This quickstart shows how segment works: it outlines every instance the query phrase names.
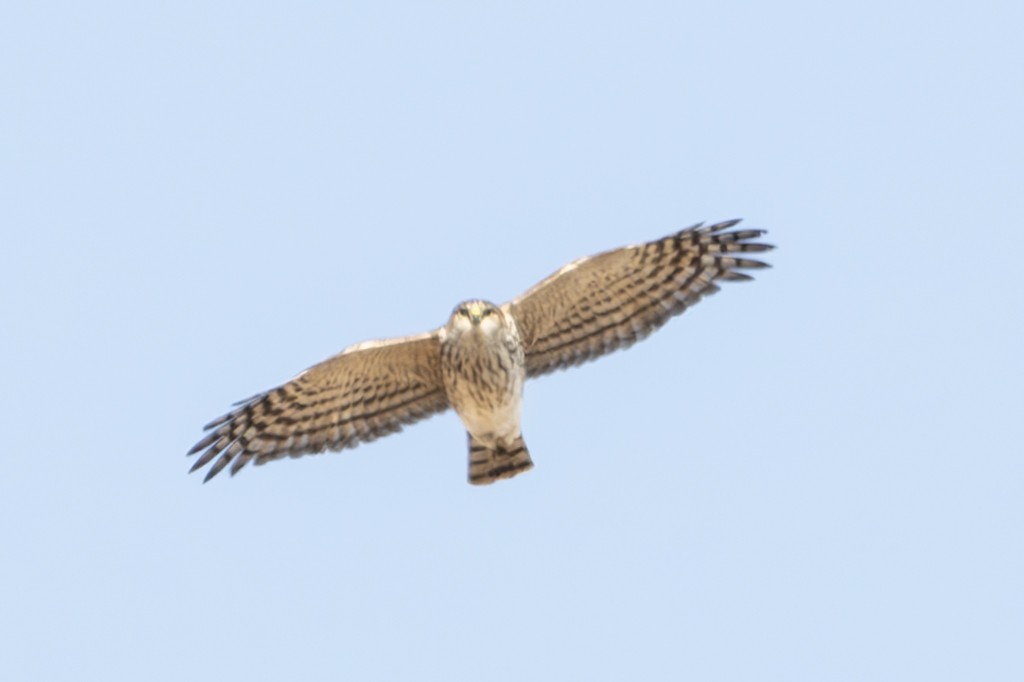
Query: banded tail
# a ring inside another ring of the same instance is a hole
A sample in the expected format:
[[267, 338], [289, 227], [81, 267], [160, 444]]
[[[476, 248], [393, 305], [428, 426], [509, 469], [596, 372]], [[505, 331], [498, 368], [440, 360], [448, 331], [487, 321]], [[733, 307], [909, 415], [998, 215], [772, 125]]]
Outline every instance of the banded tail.
[[511, 478], [532, 468], [533, 464], [526, 446], [521, 435], [506, 446], [499, 446], [492, 447], [484, 444], [469, 434], [469, 483], [476, 485], [483, 485], [492, 483], [497, 480]]

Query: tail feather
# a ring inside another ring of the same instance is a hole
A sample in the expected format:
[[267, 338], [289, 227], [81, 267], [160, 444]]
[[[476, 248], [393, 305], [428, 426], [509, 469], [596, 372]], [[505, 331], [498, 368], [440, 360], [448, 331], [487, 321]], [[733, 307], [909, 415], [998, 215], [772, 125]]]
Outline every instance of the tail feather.
[[476, 439], [470, 433], [469, 438], [469, 483], [476, 485], [490, 484], [499, 479], [511, 478], [532, 468], [533, 464], [528, 451], [521, 435], [507, 445], [488, 446]]

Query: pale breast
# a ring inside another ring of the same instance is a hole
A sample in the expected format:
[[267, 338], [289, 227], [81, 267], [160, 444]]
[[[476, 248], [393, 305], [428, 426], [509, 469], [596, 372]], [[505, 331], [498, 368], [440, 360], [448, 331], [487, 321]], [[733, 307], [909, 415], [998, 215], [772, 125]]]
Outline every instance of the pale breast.
[[523, 385], [525, 378], [525, 363], [523, 351], [514, 326], [496, 325], [489, 329], [478, 327], [466, 330], [455, 330], [442, 337], [442, 371], [449, 401], [470, 433], [483, 442], [507, 441], [520, 435], [520, 420]]

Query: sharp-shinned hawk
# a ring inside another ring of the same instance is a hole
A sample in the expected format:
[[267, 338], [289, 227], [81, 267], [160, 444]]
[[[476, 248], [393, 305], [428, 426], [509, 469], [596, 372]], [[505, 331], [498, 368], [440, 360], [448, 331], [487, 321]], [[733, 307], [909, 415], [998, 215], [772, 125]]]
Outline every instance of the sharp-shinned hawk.
[[573, 366], [635, 343], [707, 295], [718, 291], [717, 282], [751, 280], [741, 270], [767, 267], [766, 263], [739, 255], [767, 251], [774, 247], [754, 241], [765, 232], [753, 229], [730, 230], [738, 219], [707, 226], [699, 224], [658, 240], [608, 251], [572, 262], [515, 299], [500, 306], [476, 299], [458, 305], [443, 328], [419, 335], [357, 344], [310, 368], [283, 385], [239, 403], [233, 410], [204, 427], [208, 432], [188, 454], [202, 453], [191, 470], [213, 463], [204, 480], [208, 480], [229, 465], [233, 475], [250, 461], [257, 463], [354, 446], [400, 430], [402, 426], [454, 407], [469, 435], [469, 483], [485, 484], [516, 475], [533, 467], [521, 434], [520, 419], [524, 380], [559, 369]]

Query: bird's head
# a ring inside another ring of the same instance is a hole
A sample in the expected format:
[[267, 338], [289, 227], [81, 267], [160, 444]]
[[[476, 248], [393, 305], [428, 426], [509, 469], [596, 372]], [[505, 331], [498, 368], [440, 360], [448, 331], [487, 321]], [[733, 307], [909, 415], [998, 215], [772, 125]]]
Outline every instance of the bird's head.
[[501, 325], [501, 311], [497, 306], [489, 302], [481, 300], [470, 300], [459, 304], [453, 311], [447, 326], [453, 331], [464, 332], [472, 330], [478, 330], [488, 334], [498, 329]]

